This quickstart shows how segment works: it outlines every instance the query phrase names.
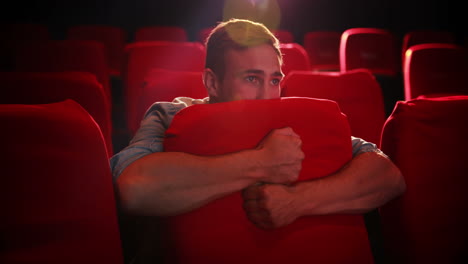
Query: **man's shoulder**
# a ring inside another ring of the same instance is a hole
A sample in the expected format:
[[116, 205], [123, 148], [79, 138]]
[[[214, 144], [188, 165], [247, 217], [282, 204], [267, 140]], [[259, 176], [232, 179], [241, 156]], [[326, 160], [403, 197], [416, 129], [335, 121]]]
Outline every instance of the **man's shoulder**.
[[210, 98], [206, 97], [202, 99], [196, 99], [188, 97], [176, 97], [171, 103], [173, 104], [182, 105], [185, 107], [186, 107], [197, 104], [204, 104], [208, 103], [209, 99]]
[[172, 102], [166, 101], [160, 101], [153, 103], [153, 104], [148, 110], [145, 116], [150, 115], [155, 112], [159, 112], [164, 114], [162, 115], [167, 115], [171, 116], [174, 115], [181, 110], [192, 105], [201, 104], [207, 104], [209, 100], [209, 98], [208, 97], [201, 99], [196, 99], [188, 97], [175, 97]]

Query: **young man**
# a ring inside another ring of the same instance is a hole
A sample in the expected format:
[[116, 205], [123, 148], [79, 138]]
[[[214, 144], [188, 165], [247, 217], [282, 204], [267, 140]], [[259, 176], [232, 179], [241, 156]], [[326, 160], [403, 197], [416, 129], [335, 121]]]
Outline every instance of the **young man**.
[[147, 112], [139, 130], [128, 146], [110, 159], [121, 206], [130, 213], [141, 215], [164, 216], [181, 214], [198, 208], [216, 199], [243, 189], [244, 207], [248, 218], [260, 228], [276, 228], [289, 224], [302, 215], [318, 215], [340, 213], [364, 213], [378, 207], [405, 191], [405, 184], [399, 169], [373, 144], [352, 136], [353, 159], [338, 172], [323, 178], [287, 185], [297, 179], [304, 155], [301, 149], [301, 138], [290, 128], [275, 129], [261, 141], [256, 148], [224, 155], [207, 157], [175, 152], [163, 152], [162, 143], [165, 131], [178, 111], [192, 104], [213, 103], [241, 100], [280, 98], [280, 82], [283, 76], [281, 69], [282, 57], [277, 40], [267, 28], [261, 24], [245, 20], [234, 19], [218, 25], [207, 40], [206, 67], [203, 78], [209, 97], [204, 99], [178, 98], [171, 102], [156, 102]]

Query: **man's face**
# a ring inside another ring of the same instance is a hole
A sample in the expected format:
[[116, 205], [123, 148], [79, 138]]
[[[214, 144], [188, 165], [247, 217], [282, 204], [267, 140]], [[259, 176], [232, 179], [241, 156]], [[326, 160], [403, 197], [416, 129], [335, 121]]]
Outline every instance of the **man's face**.
[[238, 100], [267, 99], [280, 98], [280, 82], [283, 77], [279, 58], [273, 47], [267, 44], [253, 47], [242, 50], [229, 50], [225, 55], [225, 70], [224, 79], [221, 81], [217, 98], [219, 102], [224, 102]]

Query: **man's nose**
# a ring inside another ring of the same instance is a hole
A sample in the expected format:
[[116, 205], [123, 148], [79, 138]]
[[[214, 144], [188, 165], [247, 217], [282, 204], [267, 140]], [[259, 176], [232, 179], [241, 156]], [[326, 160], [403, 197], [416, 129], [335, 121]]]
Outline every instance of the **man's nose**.
[[257, 96], [258, 98], [256, 99], [270, 99], [274, 98], [271, 87], [270, 88], [268, 83], [265, 83], [260, 87], [259, 92]]

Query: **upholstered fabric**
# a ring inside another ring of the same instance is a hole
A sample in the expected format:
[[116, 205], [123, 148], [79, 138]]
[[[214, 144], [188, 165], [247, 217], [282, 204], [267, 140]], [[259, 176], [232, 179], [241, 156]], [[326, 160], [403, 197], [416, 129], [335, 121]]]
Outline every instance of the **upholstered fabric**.
[[[242, 199], [239, 191], [189, 213], [167, 219], [169, 238], [172, 248], [167, 253], [175, 263], [373, 263], [372, 257], [362, 215], [332, 215], [300, 218], [288, 226], [273, 230], [266, 231], [258, 228], [248, 221], [242, 208]], [[329, 100], [290, 97], [278, 99], [237, 101], [225, 103], [194, 105], [181, 110], [175, 117], [170, 127], [167, 131], [164, 143], [166, 151], [182, 151], [203, 155], [214, 155], [228, 153], [255, 147], [271, 129], [289, 126], [300, 135], [303, 141], [303, 150], [306, 156], [300, 176], [299, 181], [324, 177], [338, 170], [351, 159], [350, 130], [346, 118], [340, 111], [336, 103]]]
[[370, 71], [365, 69], [357, 69], [342, 73], [317, 73], [302, 71], [293, 72], [283, 80], [282, 87], [282, 96], [300, 96], [333, 100], [337, 102], [342, 112], [347, 115], [350, 125], [352, 135], [379, 145], [380, 141], [381, 131], [386, 118], [382, 92], [378, 83]]
[[0, 252], [0, 263], [6, 264], [15, 263], [40, 263], [59, 264], [68, 263], [123, 264], [123, 258], [116, 211], [113, 185], [104, 141], [97, 125], [87, 112], [77, 103], [71, 100], [56, 103], [36, 105], [4, 104], [0, 105], [0, 121], [2, 125], [0, 136], [3, 140], [2, 147], [2, 168], [0, 190], [0, 199], [2, 203], [2, 216], [0, 220], [0, 234], [2, 245]]
[[466, 190], [468, 183], [468, 157], [466, 149], [468, 148], [468, 96], [449, 96], [451, 97], [423, 98], [399, 102], [396, 106], [394, 111], [385, 124], [382, 136], [382, 149], [395, 163], [400, 169], [406, 181], [407, 189], [404, 195], [380, 208], [385, 246], [385, 251], [388, 255], [389, 263], [465, 263], [468, 259], [467, 250], [468, 224], [468, 198]]

